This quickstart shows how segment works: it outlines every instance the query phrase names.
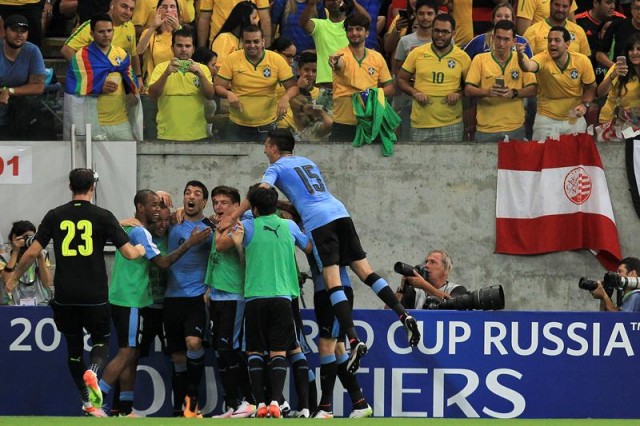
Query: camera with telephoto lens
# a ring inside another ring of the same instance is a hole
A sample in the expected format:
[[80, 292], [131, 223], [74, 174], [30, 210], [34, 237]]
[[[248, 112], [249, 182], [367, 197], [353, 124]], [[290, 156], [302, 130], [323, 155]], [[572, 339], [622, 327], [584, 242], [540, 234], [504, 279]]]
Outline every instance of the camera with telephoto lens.
[[495, 285], [473, 291], [469, 291], [465, 294], [460, 295], [449, 299], [442, 300], [436, 297], [428, 296], [423, 309], [440, 310], [499, 310], [504, 309], [505, 305], [504, 291], [501, 285]]
[[[635, 289], [640, 288], [640, 278], [636, 277], [623, 277], [614, 272], [605, 272], [603, 280], [603, 287], [608, 296], [612, 297], [613, 291], [617, 289], [623, 291], [627, 289]], [[578, 284], [580, 289], [591, 291], [595, 290], [598, 284], [596, 280], [592, 280], [582, 277], [580, 279]]]
[[429, 272], [424, 265], [420, 265], [412, 266], [406, 263], [400, 262], [396, 262], [394, 265], [394, 271], [399, 274], [408, 277], [414, 277], [414, 271], [418, 273], [423, 279], [428, 280], [429, 276]]

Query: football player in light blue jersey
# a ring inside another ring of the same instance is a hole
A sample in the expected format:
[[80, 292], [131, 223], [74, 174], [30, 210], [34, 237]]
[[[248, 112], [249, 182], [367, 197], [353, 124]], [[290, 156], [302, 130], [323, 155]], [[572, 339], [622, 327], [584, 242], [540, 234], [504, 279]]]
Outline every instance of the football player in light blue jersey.
[[[322, 272], [335, 314], [350, 340], [351, 352], [347, 366], [348, 372], [355, 373], [359, 367], [360, 360], [367, 352], [367, 346], [359, 340], [353, 322], [351, 308], [341, 285], [339, 265], [349, 265], [359, 279], [371, 288], [385, 304], [395, 311], [407, 329], [411, 346], [416, 346], [421, 338], [416, 320], [408, 314], [404, 307], [400, 304], [386, 281], [374, 272], [368, 262], [353, 223], [344, 205], [331, 194], [317, 165], [309, 159], [292, 155], [296, 142], [288, 130], [274, 130], [269, 133], [263, 149], [271, 164], [264, 174], [261, 186], [268, 187], [274, 186], [284, 193], [300, 215], [306, 231], [311, 233], [315, 251], [319, 261], [324, 267]], [[240, 214], [250, 208], [249, 202], [245, 199], [231, 217], [221, 225], [228, 228]]]
[[[204, 369], [204, 350], [202, 346], [202, 340], [206, 325], [206, 307], [204, 297], [206, 290], [205, 277], [208, 259], [213, 237], [210, 235], [205, 241], [193, 247], [179, 260], [172, 265], [168, 272], [164, 304], [164, 321], [167, 340], [167, 349], [174, 364], [186, 363], [187, 377], [187, 386], [184, 411], [184, 417], [202, 417], [198, 410], [198, 390]], [[210, 193], [202, 182], [193, 180], [186, 184], [183, 195], [184, 218], [183, 222], [172, 227], [169, 233], [169, 250], [172, 251], [184, 241], [188, 239], [194, 229], [203, 229], [212, 225], [203, 213]]]
[[[318, 349], [320, 361], [320, 385], [322, 394], [314, 418], [333, 418], [333, 393], [337, 376], [349, 394], [353, 408], [349, 418], [363, 418], [373, 416], [373, 411], [366, 399], [358, 382], [357, 375], [349, 374], [346, 367], [348, 358], [344, 343], [344, 333], [340, 328], [331, 308], [331, 302], [315, 256], [307, 255], [314, 284], [314, 309], [319, 330], [318, 343]], [[351, 282], [345, 266], [339, 266], [341, 283], [351, 306], [353, 306], [353, 291]]]

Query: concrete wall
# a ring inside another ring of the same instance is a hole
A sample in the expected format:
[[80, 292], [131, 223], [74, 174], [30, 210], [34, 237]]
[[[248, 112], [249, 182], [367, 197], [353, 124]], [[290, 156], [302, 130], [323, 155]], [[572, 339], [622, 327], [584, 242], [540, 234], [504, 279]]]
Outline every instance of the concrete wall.
[[[369, 146], [356, 149], [347, 144], [301, 144], [296, 149], [297, 154], [310, 157], [319, 165], [330, 189], [349, 209], [372, 266], [396, 288], [400, 277], [393, 272], [393, 264], [398, 260], [413, 264], [419, 263], [430, 249], [443, 248], [451, 254], [455, 265], [452, 280], [473, 289], [501, 283], [505, 290], [507, 310], [597, 310], [598, 304], [588, 293], [577, 288], [578, 277], [600, 278], [605, 271], [589, 251], [564, 252], [535, 256], [509, 256], [495, 254], [495, 212], [497, 145], [456, 143], [435, 145], [398, 144], [393, 158], [382, 158], [380, 146]], [[181, 205], [181, 196], [185, 183], [192, 178], [202, 180], [209, 188], [223, 184], [238, 187], [242, 194], [250, 184], [258, 182], [268, 163], [260, 143], [182, 143], [146, 142], [138, 145], [138, 188], [163, 189], [174, 195], [175, 204]], [[624, 166], [624, 145], [611, 143], [598, 145], [606, 171], [621, 243], [623, 255], [640, 256], [640, 242], [632, 236], [638, 232], [638, 219], [631, 204]], [[365, 285], [356, 283], [356, 308], [379, 308], [383, 305]], [[308, 306], [312, 305], [312, 286], [308, 281], [305, 298]], [[209, 215], [212, 210], [210, 204], [206, 210]]]

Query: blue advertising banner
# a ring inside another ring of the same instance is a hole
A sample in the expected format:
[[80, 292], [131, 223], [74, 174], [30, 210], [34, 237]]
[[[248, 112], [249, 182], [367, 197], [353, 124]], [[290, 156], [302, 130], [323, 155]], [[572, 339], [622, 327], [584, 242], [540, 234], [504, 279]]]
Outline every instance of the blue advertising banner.
[[[615, 313], [415, 311], [424, 339], [416, 349], [408, 347], [405, 332], [393, 313], [387, 310], [357, 310], [354, 316], [360, 335], [370, 348], [357, 375], [364, 392], [377, 417], [414, 417], [457, 418], [474, 417], [497, 418], [640, 418], [640, 410], [635, 390], [640, 382], [640, 369], [637, 355], [640, 350], [640, 314]], [[79, 397], [67, 370], [65, 343], [53, 324], [49, 308], [27, 307], [2, 307], [0, 311], [0, 375], [1, 415], [80, 415]], [[150, 416], [171, 416], [171, 366], [157, 342], [151, 356], [140, 360], [134, 406], [139, 413]], [[222, 408], [221, 388], [217, 384], [213, 356], [208, 349], [205, 377], [200, 399], [204, 414], [220, 412]], [[307, 357], [318, 377], [317, 339], [318, 329], [311, 310], [304, 310], [303, 317], [312, 353]], [[350, 399], [337, 381], [334, 397], [335, 416], [348, 415], [351, 409]], [[117, 349], [113, 340], [112, 353]]]

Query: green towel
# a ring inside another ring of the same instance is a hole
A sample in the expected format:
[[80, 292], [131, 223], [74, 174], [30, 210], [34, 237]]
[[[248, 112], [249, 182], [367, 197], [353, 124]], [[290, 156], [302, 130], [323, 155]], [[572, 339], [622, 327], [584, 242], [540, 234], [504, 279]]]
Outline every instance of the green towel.
[[369, 90], [366, 105], [360, 93], [353, 93], [352, 100], [354, 111], [357, 121], [357, 126], [356, 135], [353, 142], [353, 147], [359, 147], [365, 144], [371, 144], [379, 135], [382, 142], [382, 152], [383, 156], [392, 156], [394, 148], [393, 144], [398, 140], [395, 131], [401, 123], [401, 119], [391, 106], [387, 102], [382, 89], [374, 88]]

